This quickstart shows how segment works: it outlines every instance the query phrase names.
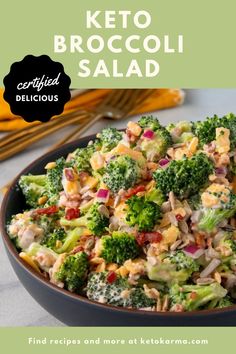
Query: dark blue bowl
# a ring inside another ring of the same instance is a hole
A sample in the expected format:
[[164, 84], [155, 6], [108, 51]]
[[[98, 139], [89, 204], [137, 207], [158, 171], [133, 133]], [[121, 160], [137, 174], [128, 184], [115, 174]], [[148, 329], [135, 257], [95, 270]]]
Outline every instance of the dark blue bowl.
[[[12, 215], [21, 212], [25, 206], [24, 198], [17, 185], [20, 175], [29, 173], [36, 174], [44, 173], [44, 167], [48, 162], [53, 161], [61, 156], [65, 156], [77, 147], [83, 147], [96, 136], [89, 136], [78, 141], [67, 144], [54, 151], [48, 153], [35, 161], [22, 171], [13, 182], [2, 203], [0, 221], [1, 233], [8, 256], [14, 270], [22, 284], [38, 303], [54, 316], [61, 321], [68, 325], [75, 326], [236, 326], [236, 305], [225, 309], [209, 310], [198, 311], [179, 313], [161, 312], [151, 312], [134, 310], [115, 307], [98, 303], [91, 301], [86, 298], [57, 287], [36, 272], [20, 258], [6, 231], [6, 226]], [[24, 309], [22, 307], [22, 317], [24, 313]]]

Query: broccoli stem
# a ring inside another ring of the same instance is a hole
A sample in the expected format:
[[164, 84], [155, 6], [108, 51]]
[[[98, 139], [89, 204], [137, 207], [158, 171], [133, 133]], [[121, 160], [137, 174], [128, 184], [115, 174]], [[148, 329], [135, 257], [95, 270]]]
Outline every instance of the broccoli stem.
[[76, 219], [68, 220], [65, 218], [61, 218], [60, 220], [60, 224], [63, 226], [67, 226], [72, 228], [81, 227], [85, 227], [87, 224], [87, 217], [85, 216], [77, 218]]
[[206, 210], [203, 216], [199, 222], [198, 224], [198, 228], [201, 230], [203, 230], [208, 233], [212, 232], [222, 221], [231, 217], [235, 213], [235, 209], [224, 209], [226, 210], [218, 209], [208, 209], [210, 210]]
[[81, 227], [76, 227], [74, 230], [70, 231], [65, 239], [64, 243], [63, 244], [60, 248], [57, 249], [57, 253], [62, 253], [71, 251], [74, 247], [76, 243], [80, 238], [82, 236], [83, 232], [84, 229]]

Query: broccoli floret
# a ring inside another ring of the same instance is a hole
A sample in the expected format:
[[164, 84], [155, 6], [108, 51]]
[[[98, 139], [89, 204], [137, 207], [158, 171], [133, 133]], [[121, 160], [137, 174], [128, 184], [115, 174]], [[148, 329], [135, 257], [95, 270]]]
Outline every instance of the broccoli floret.
[[170, 290], [170, 296], [171, 306], [173, 307], [174, 305], [181, 304], [186, 312], [187, 311], [199, 310], [205, 305], [214, 300], [219, 300], [225, 297], [227, 291], [218, 283], [216, 282], [209, 285], [184, 285], [180, 286], [177, 284], [173, 285]]
[[[86, 289], [87, 291], [87, 297], [92, 300], [109, 304], [115, 306], [123, 307], [140, 308], [152, 307], [156, 304], [156, 300], [152, 299], [147, 296], [142, 288], [132, 288], [128, 282], [126, 278], [122, 278], [121, 276], [113, 274], [113, 278], [110, 282], [110, 272], [102, 272], [98, 273], [92, 273], [89, 277]], [[126, 296], [122, 296], [122, 292], [126, 291]]]
[[57, 248], [55, 251], [58, 253], [62, 253], [69, 252], [74, 248], [76, 244], [79, 240], [83, 233], [83, 227], [77, 227], [72, 230], [68, 231], [65, 235], [64, 239], [61, 241], [63, 242], [61, 247]]
[[146, 138], [143, 135], [141, 138], [141, 142], [140, 146], [142, 151], [146, 156], [147, 159], [153, 161], [157, 161], [166, 154], [166, 152], [172, 141], [170, 134], [167, 129], [160, 124], [157, 118], [155, 118], [152, 116], [143, 116], [138, 122], [141, 128], [146, 129], [152, 130], [154, 133], [152, 139]]
[[234, 149], [236, 146], [236, 116], [231, 113], [221, 118], [216, 115], [210, 118], [208, 117], [206, 120], [193, 123], [193, 129], [195, 134], [199, 139], [200, 145], [202, 146], [211, 142], [215, 140], [216, 138], [216, 128], [218, 128], [222, 127], [230, 130], [230, 137], [231, 149]]
[[155, 131], [161, 129], [162, 127], [158, 119], [153, 117], [152, 115], [150, 116], [145, 116], [141, 117], [139, 121], [138, 122], [139, 126], [144, 129], [145, 128], [151, 129], [151, 130]]
[[138, 287], [142, 287], [145, 285], [150, 289], [154, 289], [158, 290], [161, 295], [165, 295], [169, 290], [168, 284], [163, 282], [158, 281], [153, 281], [146, 278], [144, 274], [143, 278], [142, 276], [138, 279], [137, 280], [137, 285]]
[[66, 162], [63, 156], [55, 161], [56, 165], [54, 168], [48, 169], [46, 175], [29, 175], [21, 176], [20, 181], [19, 179], [19, 184], [26, 199], [26, 203], [34, 208], [38, 207], [38, 199], [43, 196], [47, 196], [47, 199], [45, 203], [50, 204], [55, 204], [59, 196], [59, 192], [63, 189], [62, 184], [62, 178], [63, 170], [66, 165]]
[[171, 144], [171, 137], [168, 131], [163, 127], [162, 127], [157, 130], [156, 130], [152, 139], [146, 138], [142, 136], [141, 139], [141, 145], [140, 143], [141, 150], [144, 154], [146, 156], [147, 160], [154, 161], [158, 161], [161, 157], [165, 156], [167, 150]]
[[125, 202], [128, 206], [128, 208], [126, 218], [126, 222], [131, 226], [137, 226], [139, 231], [151, 231], [158, 222], [161, 217], [161, 210], [159, 206], [155, 203], [151, 201], [146, 201], [144, 196], [140, 197], [134, 195]]
[[229, 297], [231, 296], [226, 295], [228, 296], [226, 296], [218, 301], [215, 307], [213, 308], [223, 308], [231, 306], [235, 305], [234, 304], [231, 298]]
[[194, 135], [193, 133], [189, 132], [184, 132], [184, 134], [183, 132], [178, 140], [178, 143], [185, 143], [189, 142], [193, 139]]
[[140, 254], [140, 249], [136, 241], [134, 236], [130, 235], [126, 232], [114, 231], [111, 236], [103, 236], [101, 239], [101, 257], [104, 258], [107, 263], [112, 263], [123, 264], [126, 260], [135, 258]]
[[208, 309], [219, 308], [223, 308], [231, 306], [235, 305], [234, 304], [234, 303], [230, 296], [228, 295], [226, 295], [226, 296], [222, 298], [219, 300], [214, 300], [209, 303], [206, 308]]
[[147, 270], [148, 278], [155, 281], [168, 283], [167, 284], [169, 285], [177, 283], [181, 284], [185, 282], [190, 277], [192, 273], [191, 269], [182, 268], [178, 271], [176, 264], [169, 263], [165, 262], [167, 263], [161, 263], [154, 265], [147, 263]]
[[43, 244], [47, 247], [55, 251], [57, 251], [57, 248], [59, 247], [56, 247], [57, 241], [60, 241], [60, 243], [63, 243], [65, 240], [67, 234], [63, 228], [57, 228], [59, 229], [54, 229], [53, 233], [51, 233], [47, 234], [45, 238], [43, 240]]
[[19, 252], [22, 248], [19, 241], [19, 238], [15, 236], [13, 237], [10, 233], [9, 235], [14, 246]]
[[65, 286], [69, 291], [74, 292], [79, 292], [84, 285], [88, 270], [89, 265], [88, 261], [88, 257], [86, 253], [84, 252], [80, 252], [73, 255], [71, 255], [67, 256], [65, 260], [61, 266], [57, 274], [57, 279], [65, 284]]
[[193, 137], [194, 135], [192, 132], [192, 123], [187, 121], [181, 121], [176, 124], [169, 124], [166, 129], [168, 130], [174, 143], [182, 143], [190, 141]]
[[195, 260], [188, 256], [182, 251], [177, 251], [172, 253], [167, 256], [164, 261], [169, 260], [170, 262], [171, 263], [176, 265], [176, 270], [178, 271], [182, 269], [188, 270], [187, 271], [191, 274], [199, 270], [199, 265]]
[[[55, 214], [49, 215], [34, 215], [33, 219], [32, 219], [34, 223], [36, 223], [39, 227], [43, 229], [45, 234], [48, 233], [53, 233], [54, 229], [58, 228], [58, 224], [60, 219], [61, 213], [61, 211], [57, 211], [59, 212], [55, 212]], [[37, 209], [36, 210], [37, 212]]]
[[170, 123], [169, 126], [168, 124], [166, 128], [171, 134], [176, 127], [181, 135], [183, 133], [186, 132], [191, 132], [192, 130], [192, 122], [186, 121], [180, 121], [175, 124], [176, 123]]
[[97, 136], [102, 147], [102, 151], [105, 152], [112, 150], [118, 144], [121, 139], [122, 141], [122, 133], [115, 128], [113, 128], [109, 127], [102, 130]]
[[[32, 257], [37, 257], [39, 254], [40, 256], [38, 260], [37, 259], [39, 267], [43, 270], [47, 272], [49, 272], [49, 270], [53, 263], [57, 260], [58, 256], [58, 254], [56, 253], [51, 249], [45, 246], [40, 244], [38, 242], [34, 242], [28, 247], [29, 248], [23, 251], [29, 256]], [[44, 261], [48, 259], [49, 261], [50, 262], [46, 261]], [[41, 259], [42, 261], [39, 260]]]
[[147, 296], [142, 288], [135, 288], [130, 291], [129, 300], [130, 304], [129, 306], [133, 308], [146, 308], [155, 306], [156, 302], [156, 300]]
[[232, 253], [236, 253], [236, 241], [232, 239], [227, 239], [225, 242], [225, 246], [229, 248], [230, 249]]
[[55, 200], [57, 200], [59, 196], [59, 192], [63, 190], [62, 182], [62, 178], [63, 170], [66, 165], [65, 157], [61, 157], [55, 161], [56, 166], [54, 168], [48, 169], [47, 170], [47, 178], [48, 184], [47, 189], [49, 194], [49, 198], [55, 202]]
[[235, 176], [236, 174], [236, 161], [235, 163], [234, 158], [231, 158], [230, 160], [229, 171], [231, 174]]
[[168, 166], [164, 169], [158, 169], [153, 173], [153, 177], [157, 184], [157, 187], [166, 195], [172, 190], [176, 196], [180, 198], [185, 198], [192, 194], [195, 194], [205, 185], [209, 175], [213, 173], [213, 164], [204, 153], [200, 153], [190, 158], [183, 157], [183, 159], [171, 161]]
[[109, 225], [109, 218], [99, 211], [99, 209], [101, 205], [98, 203], [94, 203], [90, 208], [87, 213], [83, 216], [75, 219], [69, 220], [68, 221], [65, 217], [60, 220], [60, 224], [63, 226], [67, 226], [72, 228], [81, 227], [87, 227], [92, 233], [93, 234], [97, 236], [101, 236], [105, 231], [106, 227], [110, 226]]
[[217, 247], [220, 251], [222, 249], [225, 255], [225, 253], [227, 253], [227, 257], [231, 255], [236, 254], [236, 239], [235, 241], [232, 237], [232, 233], [228, 232], [225, 232], [223, 237], [220, 240]]
[[73, 162], [73, 164], [80, 173], [82, 171], [90, 173], [92, 172], [91, 164], [90, 163], [90, 159], [92, 155], [96, 150], [95, 144], [91, 144], [86, 147], [82, 148], [79, 148], [74, 151], [72, 160]]
[[201, 216], [199, 221], [197, 225], [198, 229], [206, 232], [209, 233], [215, 230], [216, 227], [223, 221], [231, 217], [235, 214], [236, 210], [236, 195], [231, 192], [230, 193], [230, 198], [228, 203], [222, 203], [220, 207], [216, 208], [208, 208], [201, 206], [199, 206], [199, 210], [201, 211]]
[[118, 306], [125, 306], [126, 299], [121, 296], [121, 293], [125, 290], [130, 288], [126, 278], [122, 278], [122, 277], [118, 275], [114, 275], [113, 281], [108, 281], [110, 273], [106, 271], [105, 272], [93, 273], [90, 274], [88, 280], [86, 288], [86, 293], [87, 297], [91, 300], [103, 302], [113, 305]]
[[38, 205], [38, 199], [43, 196], [47, 195], [47, 179], [46, 175], [24, 175], [22, 176], [21, 176], [19, 181], [19, 185], [25, 197], [26, 201], [27, 204], [35, 209]]
[[117, 156], [113, 159], [111, 159], [106, 168], [104, 177], [103, 178], [104, 183], [115, 193], [122, 189], [126, 190], [134, 186], [138, 182], [139, 176], [139, 170], [137, 162], [130, 157], [126, 155], [120, 155], [122, 156]]
[[145, 200], [148, 201], [153, 202], [159, 205], [160, 206], [164, 203], [165, 199], [164, 195], [163, 194], [160, 190], [156, 188], [152, 188], [152, 189], [148, 191], [145, 195]]
[[192, 210], [198, 210], [199, 207], [201, 203], [201, 198], [199, 193], [191, 196], [190, 195], [190, 199], [189, 197], [188, 202]]
[[[49, 217], [47, 220], [44, 216], [37, 216], [37, 218], [33, 218], [31, 214], [27, 210], [26, 212], [12, 216], [10, 221], [7, 224], [7, 229], [9, 236], [13, 242], [17, 249], [21, 249], [24, 250], [28, 248], [33, 241], [41, 243], [46, 233], [50, 227], [51, 222]], [[24, 234], [24, 230], [29, 230], [29, 235], [28, 232]], [[30, 231], [32, 230], [37, 230], [37, 233]], [[16, 227], [14, 226], [19, 225]]]

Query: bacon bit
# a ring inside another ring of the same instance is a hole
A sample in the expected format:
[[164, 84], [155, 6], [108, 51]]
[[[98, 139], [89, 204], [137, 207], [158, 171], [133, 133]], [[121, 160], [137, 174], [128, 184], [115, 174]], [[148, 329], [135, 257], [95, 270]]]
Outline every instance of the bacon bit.
[[144, 177], [146, 178], [143, 178], [147, 181], [151, 181], [152, 179], [152, 172], [154, 171], [148, 170], [145, 176]]
[[132, 136], [132, 134], [130, 130], [128, 129], [126, 129], [126, 133], [129, 140]]
[[90, 260], [94, 258], [95, 256], [95, 252], [91, 252], [91, 253], [88, 258]]
[[232, 188], [235, 194], [236, 192], [236, 176], [233, 176], [232, 187]]
[[194, 300], [197, 298], [197, 293], [195, 292], [191, 292], [190, 297], [193, 301]]
[[51, 215], [57, 213], [59, 210], [58, 206], [54, 205], [53, 205], [49, 207], [48, 207], [35, 210], [35, 212], [39, 215]]
[[197, 232], [195, 232], [194, 235], [196, 242], [197, 245], [201, 248], [205, 248], [206, 244], [204, 235], [201, 234]]
[[110, 271], [107, 276], [107, 282], [111, 284], [116, 281], [117, 277], [116, 273], [114, 271]]
[[82, 246], [78, 246], [74, 248], [71, 253], [73, 254], [77, 254], [76, 253], [84, 251], [84, 248]]
[[181, 221], [185, 218], [180, 214], [178, 214], [174, 217], [176, 217], [177, 221]]
[[146, 243], [157, 243], [161, 242], [161, 241], [163, 237], [161, 233], [157, 232], [141, 232], [143, 233], [138, 233], [137, 237], [136, 235], [136, 240], [139, 245], [142, 246]]
[[128, 190], [125, 195], [126, 200], [127, 199], [134, 195], [135, 195], [140, 192], [145, 191], [146, 189], [144, 185], [139, 185], [139, 186], [132, 188], [128, 189]]
[[74, 181], [75, 179], [74, 173], [72, 168], [65, 168], [64, 170], [65, 176], [68, 181]]
[[114, 205], [115, 199], [111, 197], [109, 197], [109, 199], [107, 203], [106, 202], [106, 206], [114, 207]]
[[79, 209], [73, 208], [69, 208], [71, 209], [67, 209], [65, 214], [65, 218], [68, 220], [71, 220], [79, 217], [80, 216], [80, 212]]

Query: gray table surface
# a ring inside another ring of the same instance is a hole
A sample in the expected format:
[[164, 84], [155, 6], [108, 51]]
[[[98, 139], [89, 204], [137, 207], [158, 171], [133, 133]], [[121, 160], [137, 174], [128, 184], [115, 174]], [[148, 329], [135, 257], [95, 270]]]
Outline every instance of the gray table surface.
[[[62, 326], [64, 325], [45, 311], [27, 292], [18, 280], [11, 267], [8, 261], [1, 239], [0, 240], [0, 326], [4, 327], [11, 326]], [[236, 89], [202, 89], [200, 90], [186, 90], [186, 97], [184, 105], [176, 108], [159, 111], [157, 114], [160, 120], [163, 124], [180, 120], [197, 120], [216, 113], [217, 115], [225, 114], [229, 112], [236, 112]], [[22, 153], [0, 164], [0, 186], [2, 186], [15, 177], [24, 167], [48, 150], [51, 144], [56, 142], [62, 135], [69, 131], [69, 127], [59, 133], [44, 139], [31, 147]], [[92, 134], [97, 132], [103, 127], [107, 125], [114, 126], [118, 128], [123, 128], [129, 119], [118, 122], [103, 120], [94, 125], [86, 134]], [[137, 120], [138, 116], [133, 119]]]

